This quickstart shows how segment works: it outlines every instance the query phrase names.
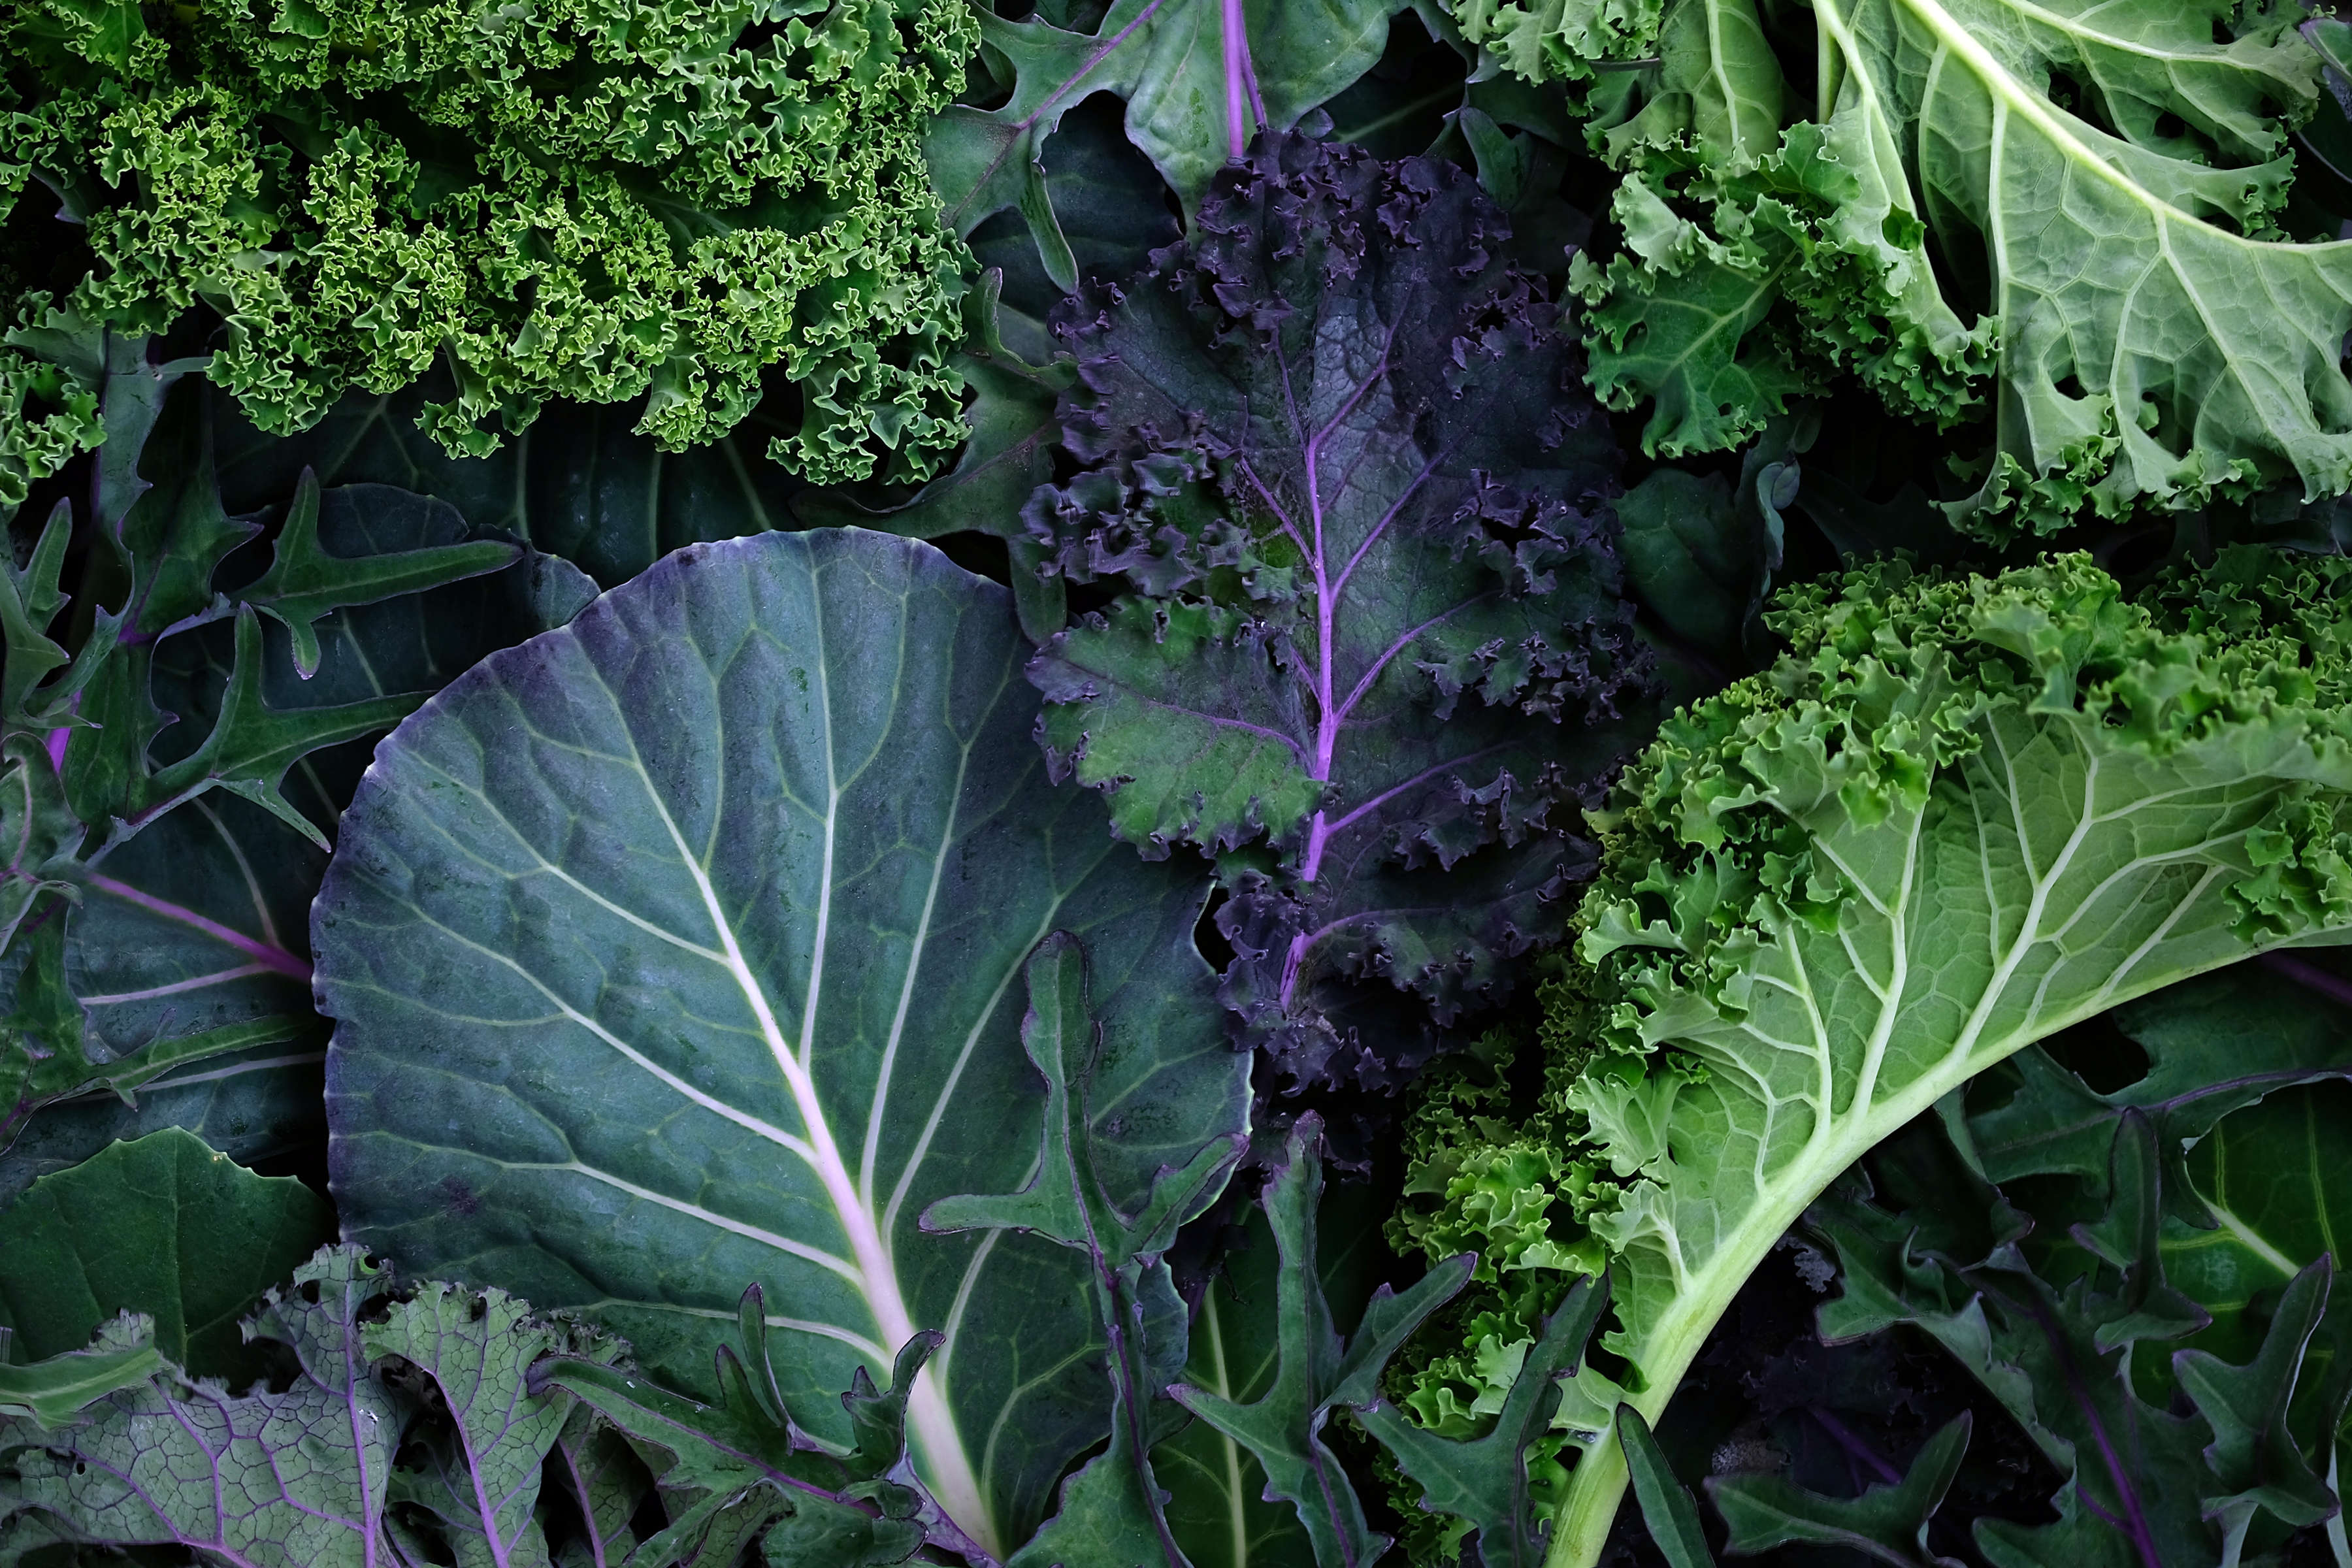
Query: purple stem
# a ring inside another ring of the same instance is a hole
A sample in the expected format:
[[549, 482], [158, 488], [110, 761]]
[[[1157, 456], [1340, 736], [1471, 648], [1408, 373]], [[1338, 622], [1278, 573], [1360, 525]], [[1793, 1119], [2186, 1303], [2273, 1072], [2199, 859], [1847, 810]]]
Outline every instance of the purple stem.
[[203, 915], [99, 872], [88, 873], [89, 885], [157, 915], [188, 926], [247, 955], [270, 970], [307, 983], [313, 977], [310, 964], [283, 948], [248, 937]]
[[2075, 1485], [2078, 1496], [2131, 1542], [2145, 1568], [2164, 1568], [2152, 1532], [2122, 1458], [2116, 1450], [2082, 1379], [2067, 1343], [2042, 1303], [2036, 1300], [2028, 1309], [2048, 1341], [2065, 1378], [2067, 1389], [2087, 1424], [2124, 1510], [2124, 1517], [2117, 1521], [2093, 1503], [2078, 1475]]
[[2284, 952], [2274, 952], [2261, 955], [2258, 963], [2339, 1004], [2352, 1007], [2352, 983], [2304, 960]]
[[1257, 122], [1265, 121], [1263, 105], [1259, 100], [1248, 42], [1243, 0], [1223, 0], [1223, 46], [1229, 158], [1237, 162], [1245, 155], [1252, 129], [1251, 110], [1255, 108]]
[[1868, 1468], [1887, 1484], [1899, 1486], [1904, 1478], [1858, 1436], [1843, 1423], [1821, 1407], [1809, 1407], [1809, 1413], [1850, 1456]]

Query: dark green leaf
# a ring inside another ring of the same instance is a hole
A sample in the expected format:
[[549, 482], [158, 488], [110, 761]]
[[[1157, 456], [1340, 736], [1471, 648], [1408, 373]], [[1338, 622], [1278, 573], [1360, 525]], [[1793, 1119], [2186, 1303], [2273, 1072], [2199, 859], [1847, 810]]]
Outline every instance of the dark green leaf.
[[1951, 1560], [1931, 1553], [1927, 1543], [1927, 1531], [1965, 1457], [1973, 1421], [1965, 1410], [1927, 1442], [1898, 1485], [1874, 1485], [1856, 1499], [1831, 1499], [1803, 1489], [1778, 1477], [1720, 1478], [1708, 1481], [1707, 1492], [1729, 1531], [1727, 1550], [1735, 1554], [1753, 1554], [1794, 1542], [1843, 1546], [1900, 1568], [1959, 1568]]
[[1044, 1098], [1017, 1042], [1019, 973], [1036, 942], [1064, 929], [1087, 942], [1104, 1043], [1093, 1082], [1095, 1178], [1125, 1213], [1147, 1197], [1152, 1175], [1242, 1125], [1248, 1065], [1218, 1037], [1209, 973], [1191, 944], [1202, 882], [1138, 860], [1102, 834], [1094, 796], [1045, 785], [1007, 595], [918, 543], [849, 529], [773, 535], [685, 551], [527, 647], [491, 656], [376, 751], [312, 918], [320, 994], [340, 1026], [329, 1065], [337, 1191], [347, 1229], [421, 1269], [497, 1282], [550, 1306], [579, 1306], [630, 1340], [648, 1374], [708, 1394], [711, 1355], [747, 1277], [764, 1285], [781, 1394], [819, 1436], [847, 1436], [834, 1394], [926, 1327], [949, 1339], [912, 1391], [913, 1463], [956, 1521], [992, 1546], [1025, 1539], [1067, 1461], [1101, 1436], [1106, 1402], [1087, 1260], [1037, 1237], [925, 1235], [915, 1220], [939, 1196], [1020, 1188], [1035, 1154]]
[[257, 1176], [184, 1131], [171, 1129], [108, 1148], [79, 1166], [46, 1176], [0, 1213], [0, 1252], [9, 1262], [0, 1279], [0, 1321], [13, 1328], [26, 1354], [37, 1360], [84, 1347], [98, 1326], [124, 1310], [145, 1314], [153, 1321], [153, 1344], [163, 1355], [199, 1374], [249, 1381], [263, 1366], [245, 1347], [237, 1322], [265, 1293], [333, 1236], [333, 1214], [327, 1202], [294, 1178]]
[[1631, 1405], [1619, 1405], [1616, 1426], [1625, 1454], [1633, 1488], [1646, 1529], [1672, 1568], [1715, 1568], [1693, 1497], [1674, 1472], [1645, 1420]]

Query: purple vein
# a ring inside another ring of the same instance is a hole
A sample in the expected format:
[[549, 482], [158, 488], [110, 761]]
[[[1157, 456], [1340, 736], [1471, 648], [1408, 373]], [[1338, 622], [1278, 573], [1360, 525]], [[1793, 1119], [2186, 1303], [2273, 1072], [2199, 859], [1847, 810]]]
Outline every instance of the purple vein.
[[269, 970], [309, 983], [312, 976], [311, 966], [284, 948], [256, 940], [181, 905], [165, 900], [102, 873], [88, 873], [89, 883], [100, 890], [162, 917], [187, 926], [247, 955]]
[[[2163, 1568], [2153, 1536], [2121, 1456], [2116, 1452], [2082, 1377], [2071, 1350], [2046, 1309], [2038, 1300], [2026, 1308], [2048, 1342], [2060, 1366], [2069, 1394], [2088, 1426], [2125, 1513], [2122, 1521], [2111, 1521], [2132, 1543], [2146, 1568]], [[2077, 1474], [2076, 1492], [2086, 1504], [2096, 1508]]]
[[1341, 722], [1365, 695], [1386, 666], [1423, 633], [1461, 611], [1481, 603], [1491, 595], [1480, 595], [1454, 605], [1404, 632], [1370, 665], [1339, 709], [1339, 718]]
[[[1065, 98], [1105, 59], [1117, 51], [1139, 29], [1147, 24], [1166, 1], [1151, 0], [1128, 26], [1089, 55], [1079, 68], [1037, 103], [1037, 107], [1013, 127], [1018, 134], [1008, 139], [1001, 152], [992, 159], [971, 188], [973, 195], [983, 190], [1015, 148], [1025, 143], [1026, 134], [1052, 107]], [[952, 227], [961, 217], [961, 205], [941, 216]]]
[[1282, 530], [1298, 547], [1303, 555], [1311, 557], [1312, 552], [1307, 542], [1284, 508], [1245, 458], [1235, 458], [1236, 468], [1244, 476], [1276, 519]]
[[1334, 834], [1343, 831], [1360, 817], [1403, 792], [1413, 788], [1433, 776], [1449, 769], [1464, 766], [1507, 748], [1508, 742], [1498, 743], [1438, 763], [1372, 797], [1331, 825], [1328, 831]]
[[1335, 584], [1335, 591], [1343, 591], [1364, 555], [1381, 536], [1442, 461], [1452, 455], [1454, 447], [1449, 446], [1434, 455], [1409, 484], [1350, 556]]
[[1250, 130], [1249, 109], [1256, 95], [1254, 71], [1247, 40], [1244, 0], [1223, 0], [1223, 47], [1226, 95], [1229, 160], [1239, 161], [1246, 152]]
[[2283, 952], [2273, 952], [2261, 955], [2259, 963], [2340, 1005], [2352, 1005], [2352, 984], [2308, 962]]

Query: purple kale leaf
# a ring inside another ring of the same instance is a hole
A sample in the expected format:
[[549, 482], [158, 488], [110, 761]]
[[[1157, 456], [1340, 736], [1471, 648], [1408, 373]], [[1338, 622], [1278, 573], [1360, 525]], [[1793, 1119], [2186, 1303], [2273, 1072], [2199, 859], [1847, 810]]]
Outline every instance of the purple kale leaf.
[[1538, 913], [1591, 858], [1568, 835], [1575, 809], [1633, 737], [1628, 713], [1648, 689], [1614, 545], [1615, 446], [1579, 375], [1575, 345], [1540, 285], [1502, 261], [1507, 223], [1465, 172], [1431, 159], [1382, 163], [1356, 149], [1276, 135], [1219, 177], [1190, 237], [1120, 288], [1091, 289], [1066, 305], [1056, 328], [1076, 356], [1080, 382], [1062, 401], [1063, 443], [1083, 468], [1032, 497], [1027, 523], [1054, 573], [1131, 591], [1045, 644], [1028, 672], [1047, 698], [1039, 731], [1055, 769], [1108, 792], [1115, 832], [1154, 858], [1187, 843], [1217, 856], [1236, 895], [1221, 918], [1239, 956], [1225, 984], [1243, 1037], [1267, 1048], [1293, 1080], [1379, 1084], [1406, 1069], [1423, 1026], [1389, 987], [1418, 993], [1439, 1022], [1502, 993], [1510, 957], [1559, 921]]

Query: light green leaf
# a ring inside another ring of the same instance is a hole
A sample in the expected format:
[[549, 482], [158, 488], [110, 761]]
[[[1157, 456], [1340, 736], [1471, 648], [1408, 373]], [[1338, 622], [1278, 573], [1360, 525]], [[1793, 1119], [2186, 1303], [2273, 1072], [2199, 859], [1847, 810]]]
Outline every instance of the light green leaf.
[[[1617, 1186], [1591, 1221], [1613, 1253], [1619, 1329], [1604, 1342], [1629, 1363], [1633, 1405], [1654, 1422], [1721, 1312], [1759, 1259], [1837, 1173], [1974, 1074], [2037, 1039], [2133, 997], [2284, 942], [2352, 940], [2352, 887], [2336, 814], [2352, 794], [2352, 672], [2326, 640], [2345, 566], [2245, 552], [2168, 586], [2151, 609], [2126, 603], [2115, 583], [2079, 556], [1988, 578], [1932, 579], [1892, 565], [1791, 590], [1774, 623], [1796, 646], [1778, 667], [1670, 720], [1616, 796], [1609, 858], [1580, 916], [1581, 971], [1561, 993], [1563, 1039], [1597, 1042], [1564, 1102], [1591, 1128], [1589, 1173]], [[1555, 1568], [1594, 1561], [1626, 1483], [1622, 1450], [1605, 1441], [1576, 1466], [1550, 1561]], [[2190, 615], [2209, 636], [2175, 630]]]
[[67, 1425], [83, 1410], [111, 1394], [142, 1384], [163, 1370], [162, 1359], [152, 1342], [152, 1324], [131, 1316], [108, 1327], [97, 1347], [69, 1351], [27, 1365], [0, 1361], [0, 1421], [30, 1421], [35, 1432]]
[[83, 1348], [97, 1327], [124, 1310], [150, 1317], [158, 1352], [199, 1374], [249, 1380], [265, 1366], [245, 1345], [237, 1324], [261, 1297], [334, 1235], [333, 1211], [324, 1199], [294, 1178], [257, 1176], [182, 1129], [171, 1129], [110, 1147], [78, 1167], [44, 1177], [0, 1214], [0, 1252], [9, 1262], [0, 1279], [0, 1322], [13, 1328], [26, 1354], [37, 1360]]
[[576, 1306], [627, 1337], [651, 1376], [699, 1391], [745, 1279], [764, 1286], [778, 1387], [820, 1437], [846, 1437], [831, 1396], [924, 1329], [947, 1338], [910, 1393], [915, 1465], [950, 1517], [992, 1548], [1026, 1537], [1066, 1462], [1100, 1434], [1104, 1396], [1087, 1260], [1035, 1237], [925, 1235], [916, 1217], [939, 1196], [1020, 1189], [1035, 1155], [1043, 1098], [1017, 1042], [1021, 966], [1045, 934], [1066, 929], [1087, 942], [1104, 1037], [1091, 1098], [1097, 1179], [1121, 1206], [1242, 1122], [1249, 1065], [1221, 1040], [1210, 973], [1191, 944], [1203, 887], [1109, 840], [1093, 795], [1046, 785], [1008, 595], [919, 543], [848, 529], [761, 537], [681, 552], [551, 634], [486, 659], [376, 750], [313, 915], [320, 996], [340, 1026], [330, 1060], [333, 1166], [346, 1229], [422, 1270], [497, 1283], [548, 1306]]

